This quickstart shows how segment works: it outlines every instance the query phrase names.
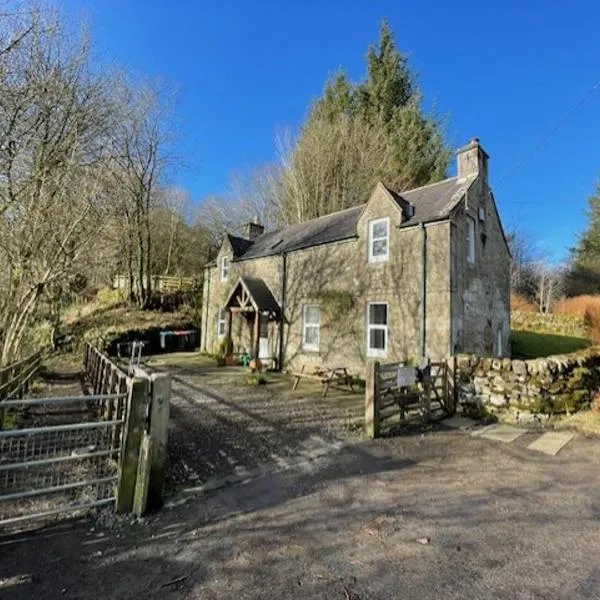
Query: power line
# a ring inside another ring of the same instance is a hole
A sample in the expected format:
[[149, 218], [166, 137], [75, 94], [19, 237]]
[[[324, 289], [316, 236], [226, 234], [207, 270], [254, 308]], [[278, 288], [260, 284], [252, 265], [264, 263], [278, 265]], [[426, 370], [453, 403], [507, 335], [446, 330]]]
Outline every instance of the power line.
[[507, 179], [531, 159], [542, 146], [571, 116], [577, 112], [600, 87], [600, 80], [594, 84], [576, 104], [551, 128], [544, 134], [526, 155], [495, 184], [495, 187], [498, 187]]

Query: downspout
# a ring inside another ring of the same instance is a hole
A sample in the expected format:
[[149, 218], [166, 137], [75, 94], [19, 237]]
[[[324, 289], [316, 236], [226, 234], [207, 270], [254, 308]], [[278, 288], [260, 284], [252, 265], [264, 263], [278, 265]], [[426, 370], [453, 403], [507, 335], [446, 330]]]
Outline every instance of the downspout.
[[420, 335], [421, 357], [426, 359], [426, 335], [427, 313], [427, 235], [425, 223], [421, 223], [422, 239], [422, 255], [421, 266], [422, 266], [420, 299], [421, 301], [421, 312]]
[[456, 241], [455, 225], [452, 219], [449, 223], [449, 237], [450, 235], [449, 246], [450, 250], [449, 257], [449, 294], [450, 300], [449, 304], [450, 308], [449, 323], [449, 329], [450, 333], [449, 338], [449, 356], [454, 356], [455, 352], [455, 330], [454, 321], [456, 310], [456, 300], [457, 290], [455, 287], [455, 271], [456, 251], [455, 247]]
[[204, 329], [203, 346], [206, 353], [208, 350], [207, 344], [208, 326], [209, 317], [210, 295], [210, 268], [205, 267], [206, 293], [206, 305], [205, 310]]
[[278, 369], [280, 372], [283, 368], [284, 354], [284, 338], [285, 316], [286, 293], [287, 279], [287, 254], [283, 251], [281, 254], [282, 262], [280, 299], [281, 297], [280, 305], [281, 311], [279, 333], [279, 346]]

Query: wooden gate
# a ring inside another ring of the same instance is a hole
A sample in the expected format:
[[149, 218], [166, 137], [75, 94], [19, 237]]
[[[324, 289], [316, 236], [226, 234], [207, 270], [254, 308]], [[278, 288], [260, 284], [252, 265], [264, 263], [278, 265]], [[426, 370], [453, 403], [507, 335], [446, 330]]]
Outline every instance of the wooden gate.
[[[431, 362], [425, 370], [407, 366], [402, 363], [392, 363], [382, 364], [377, 361], [369, 363], [368, 367], [365, 391], [365, 428], [367, 436], [373, 438], [390, 432], [399, 427], [412, 422], [424, 422], [445, 417], [454, 413], [456, 405], [454, 375], [456, 371], [454, 359], [450, 359], [450, 365], [447, 361]], [[411, 381], [410, 375], [411, 371], [415, 374]]]

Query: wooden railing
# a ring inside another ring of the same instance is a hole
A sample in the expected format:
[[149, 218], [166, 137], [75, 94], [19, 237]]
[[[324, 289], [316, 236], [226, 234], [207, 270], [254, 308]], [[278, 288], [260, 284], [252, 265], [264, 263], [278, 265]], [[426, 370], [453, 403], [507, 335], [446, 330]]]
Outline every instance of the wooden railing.
[[[418, 421], [429, 421], [432, 417], [453, 414], [455, 408], [454, 359], [449, 362], [443, 361], [430, 363], [428, 368], [421, 371], [413, 367], [407, 367], [401, 363], [380, 364], [377, 360], [368, 364], [365, 392], [365, 430], [368, 437], [374, 438], [406, 423]], [[399, 387], [398, 375], [400, 369], [406, 369], [409, 380]], [[414, 373], [414, 379], [410, 379], [411, 369]]]
[[27, 392], [31, 382], [41, 365], [45, 349], [41, 349], [36, 352], [16, 362], [1, 368], [0, 369], [0, 401], [7, 398], [20, 397]]
[[89, 393], [94, 395], [117, 394], [126, 392], [128, 383], [128, 375], [123, 369], [97, 348], [91, 344], [87, 343], [84, 350], [83, 363], [84, 386], [87, 386]]
[[[152, 291], [167, 293], [181, 291], [190, 291], [198, 287], [199, 283], [198, 280], [192, 277], [176, 276], [164, 276], [155, 275], [150, 278]], [[114, 277], [113, 286], [116, 289], [127, 289], [129, 282], [129, 278], [124, 275], [118, 275]]]
[[[122, 367], [93, 345], [86, 344], [83, 359], [84, 382], [90, 394], [117, 395], [128, 390], [128, 397], [123, 418], [125, 423], [121, 461], [119, 468], [119, 483], [117, 493], [117, 511], [141, 514], [149, 507], [158, 508], [162, 503], [164, 483], [167, 475], [168, 449], [169, 398], [171, 387], [171, 378], [169, 374], [156, 373], [152, 374], [138, 366], [132, 368], [129, 374]], [[104, 404], [103, 418], [114, 419], [119, 407], [110, 401]]]

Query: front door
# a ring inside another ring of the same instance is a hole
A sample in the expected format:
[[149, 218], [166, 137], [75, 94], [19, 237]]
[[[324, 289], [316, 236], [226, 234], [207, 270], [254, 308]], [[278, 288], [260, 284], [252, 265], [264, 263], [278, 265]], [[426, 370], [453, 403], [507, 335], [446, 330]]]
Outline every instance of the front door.
[[269, 348], [269, 343], [268, 337], [269, 323], [266, 317], [262, 316], [260, 323], [259, 344], [259, 359], [266, 359], [270, 357]]

